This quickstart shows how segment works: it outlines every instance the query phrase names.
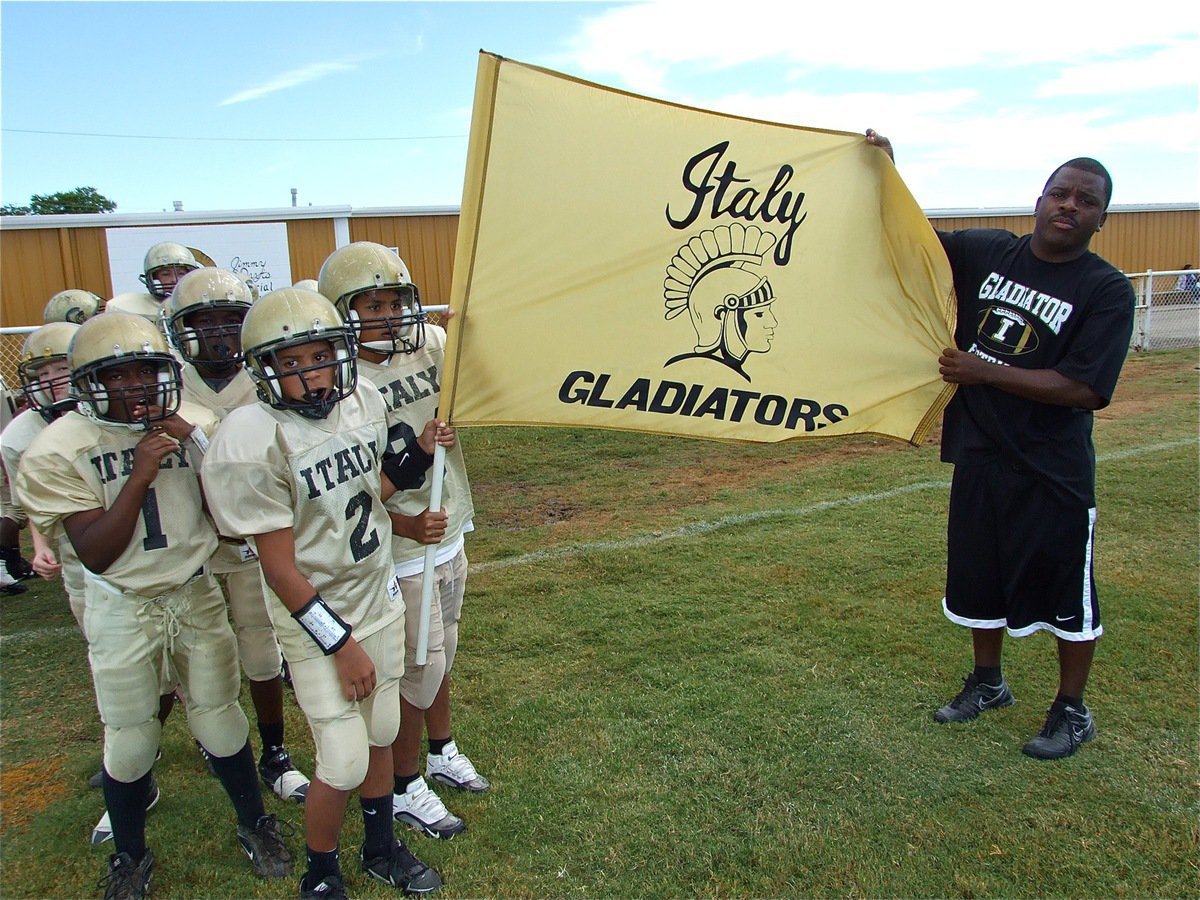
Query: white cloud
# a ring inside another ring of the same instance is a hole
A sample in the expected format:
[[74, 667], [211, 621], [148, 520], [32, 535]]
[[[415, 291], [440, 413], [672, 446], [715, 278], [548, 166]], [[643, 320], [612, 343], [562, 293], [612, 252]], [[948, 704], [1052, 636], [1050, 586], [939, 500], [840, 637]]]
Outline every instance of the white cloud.
[[335, 73], [355, 70], [355, 66], [343, 63], [318, 63], [281, 73], [265, 83], [239, 92], [220, 102], [219, 106], [226, 106], [260, 98], [266, 95], [320, 79]]
[[1098, 62], [1065, 68], [1055, 80], [1041, 86], [1035, 94], [1040, 97], [1071, 95], [1108, 95], [1157, 88], [1180, 87], [1200, 87], [1198, 63], [1200, 48], [1194, 43], [1179, 42], [1143, 58]]
[[[1079, 26], [1059, 22], [1043, 0], [1011, 0], [993, 14], [955, 2], [894, 3], [881, 0], [826, 4], [817, 11], [807, 5], [788, 6], [773, 0], [739, 0], [733, 3], [710, 0], [657, 0], [612, 8], [587, 19], [552, 64], [615, 80], [632, 90], [660, 94], [674, 67], [685, 64], [714, 69], [770, 60], [808, 67], [874, 72], [912, 73], [980, 65], [999, 69], [1034, 63], [1062, 64], [1079, 60], [1101, 60], [1131, 48], [1160, 46], [1181, 35], [1167, 30], [1179, 17], [1179, 6], [1169, 0], [1142, 0], [1138, 3], [1093, 3], [1088, 22]], [[1195, 41], [1194, 28], [1186, 37]]]

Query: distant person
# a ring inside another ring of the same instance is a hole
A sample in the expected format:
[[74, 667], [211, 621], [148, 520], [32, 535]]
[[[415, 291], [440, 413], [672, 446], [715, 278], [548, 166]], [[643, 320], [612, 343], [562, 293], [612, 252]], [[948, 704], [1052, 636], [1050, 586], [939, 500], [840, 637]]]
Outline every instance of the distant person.
[[1182, 266], [1183, 271], [1177, 279], [1176, 290], [1182, 294], [1187, 301], [1194, 302], [1200, 302], [1200, 276], [1189, 263]]
[[[1000, 230], [976, 229], [938, 234], [951, 264], [958, 303], [956, 347], [944, 349], [938, 361], [943, 380], [959, 386], [944, 415], [941, 459], [954, 464], [948, 525], [948, 565], [944, 613], [951, 621], [972, 629], [975, 666], [959, 695], [933, 714], [937, 723], [964, 722], [1015, 701], [1000, 669], [1004, 631], [1018, 638], [1046, 629], [1057, 638], [1060, 683], [1042, 730], [1022, 747], [1025, 754], [1042, 759], [1066, 758], [1097, 734], [1093, 716], [1082, 700], [1097, 640], [1103, 634], [1093, 572], [1096, 511], [1093, 412], [1109, 404], [1126, 355], [1133, 326], [1134, 294], [1128, 278], [1087, 248], [1105, 221], [1113, 187], [1109, 172], [1093, 158], [1075, 158], [1055, 168], [1036, 203], [1034, 231], [1022, 238]], [[892, 155], [891, 142], [869, 129], [866, 140]]]

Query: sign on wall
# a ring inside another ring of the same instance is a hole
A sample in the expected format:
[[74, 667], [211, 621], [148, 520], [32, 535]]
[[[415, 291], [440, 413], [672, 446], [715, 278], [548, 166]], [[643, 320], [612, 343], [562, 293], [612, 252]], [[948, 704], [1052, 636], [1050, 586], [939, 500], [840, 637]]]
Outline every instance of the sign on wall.
[[196, 257], [201, 264], [211, 264], [243, 274], [260, 296], [272, 290], [291, 285], [292, 281], [286, 222], [106, 228], [106, 235], [113, 294], [146, 290], [140, 279], [146, 252], [152, 245], [161, 241], [177, 242], [202, 253]]

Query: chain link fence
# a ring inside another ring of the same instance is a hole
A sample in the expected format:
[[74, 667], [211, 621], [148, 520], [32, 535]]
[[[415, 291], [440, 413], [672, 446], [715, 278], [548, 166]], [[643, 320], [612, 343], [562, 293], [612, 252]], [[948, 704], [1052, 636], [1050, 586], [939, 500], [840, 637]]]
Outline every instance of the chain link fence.
[[1136, 298], [1134, 331], [1131, 340], [1131, 350], [1142, 351], [1186, 348], [1200, 346], [1200, 273], [1193, 269], [1157, 272], [1149, 271], [1129, 276], [1135, 291]]

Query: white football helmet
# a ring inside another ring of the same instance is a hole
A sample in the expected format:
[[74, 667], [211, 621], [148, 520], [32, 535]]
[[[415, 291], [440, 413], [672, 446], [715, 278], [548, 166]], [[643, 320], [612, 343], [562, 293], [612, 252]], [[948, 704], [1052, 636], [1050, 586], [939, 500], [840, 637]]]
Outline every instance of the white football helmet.
[[[375, 352], [390, 355], [397, 353], [411, 353], [424, 345], [426, 316], [421, 306], [417, 287], [412, 281], [404, 261], [391, 249], [372, 242], [355, 242], [334, 251], [323, 263], [318, 280], [320, 293], [334, 302], [337, 309], [354, 330], [355, 336], [364, 346]], [[400, 294], [405, 310], [402, 315], [363, 319], [351, 304], [357, 295], [377, 289], [394, 289]], [[387, 338], [362, 342], [363, 329], [386, 332]]]
[[69, 322], [78, 325], [104, 310], [104, 300], [92, 292], [79, 289], [70, 289], [59, 292], [51, 297], [44, 310], [44, 322], [48, 324], [54, 322]]
[[[275, 408], [294, 411], [311, 419], [324, 419], [338, 402], [353, 393], [357, 385], [356, 349], [354, 332], [342, 320], [334, 306], [321, 294], [292, 287], [288, 287], [265, 294], [252, 306], [243, 323], [241, 336], [247, 370], [256, 384], [259, 399]], [[316, 341], [329, 341], [335, 357], [328, 363], [285, 371], [278, 360], [279, 351]], [[308, 391], [302, 399], [288, 399], [279, 385], [283, 379], [298, 376], [307, 388], [306, 374], [329, 367], [334, 367], [333, 389]]]
[[150, 293], [160, 301], [165, 300], [181, 277], [188, 272], [200, 267], [192, 251], [185, 246], [176, 242], [167, 241], [154, 244], [148, 251], [144, 259], [143, 272], [140, 279]]
[[[76, 332], [69, 345], [68, 354], [72, 383], [79, 400], [78, 408], [81, 413], [107, 424], [145, 430], [154, 421], [169, 417], [179, 410], [182, 387], [180, 364], [171, 353], [161, 332], [142, 316], [110, 311], [86, 321]], [[145, 361], [155, 368], [154, 382], [115, 389], [108, 389], [99, 377], [108, 369], [137, 361]], [[124, 401], [126, 405], [141, 403], [160, 408], [160, 413], [131, 422], [113, 417], [113, 400]]]
[[[214, 361], [239, 364], [243, 358], [241, 343], [241, 325], [253, 302], [252, 294], [246, 283], [233, 272], [219, 268], [205, 267], [191, 271], [181, 279], [168, 299], [164, 302], [162, 313], [164, 329], [169, 342], [185, 361], [194, 365]], [[237, 313], [237, 323], [199, 327], [194, 324], [194, 314], [209, 310]]]
[[71, 380], [70, 373], [46, 377], [46, 368], [55, 363], [66, 365], [69, 344], [80, 326], [72, 322], [52, 322], [29, 334], [23, 345], [18, 366], [18, 372], [24, 392], [30, 407], [39, 413], [47, 423], [76, 406], [76, 399], [71, 395], [61, 400], [55, 400], [54, 388], [69, 387]]

